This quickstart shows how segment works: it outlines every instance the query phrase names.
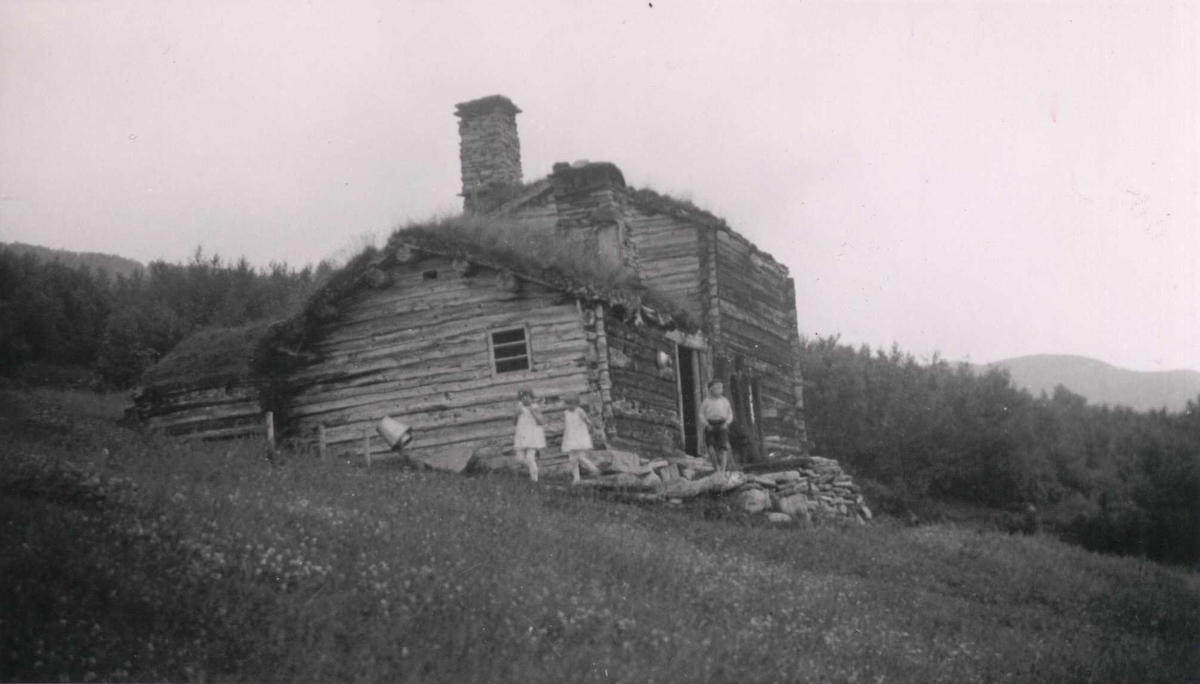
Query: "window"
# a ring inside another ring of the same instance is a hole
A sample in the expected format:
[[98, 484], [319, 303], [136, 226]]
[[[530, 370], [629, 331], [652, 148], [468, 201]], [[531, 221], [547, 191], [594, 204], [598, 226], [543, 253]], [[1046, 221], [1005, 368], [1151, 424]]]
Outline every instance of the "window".
[[495, 373], [503, 373], [529, 370], [531, 366], [527, 330], [523, 327], [506, 330], [491, 332], [489, 338], [493, 364]]

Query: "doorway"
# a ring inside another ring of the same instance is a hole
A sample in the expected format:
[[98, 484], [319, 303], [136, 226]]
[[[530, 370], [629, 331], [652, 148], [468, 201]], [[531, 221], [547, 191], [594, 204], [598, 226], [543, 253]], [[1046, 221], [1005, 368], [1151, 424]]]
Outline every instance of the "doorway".
[[679, 403], [683, 434], [683, 448], [686, 453], [693, 456], [699, 456], [698, 419], [699, 364], [697, 350], [677, 345], [677, 366], [679, 382]]

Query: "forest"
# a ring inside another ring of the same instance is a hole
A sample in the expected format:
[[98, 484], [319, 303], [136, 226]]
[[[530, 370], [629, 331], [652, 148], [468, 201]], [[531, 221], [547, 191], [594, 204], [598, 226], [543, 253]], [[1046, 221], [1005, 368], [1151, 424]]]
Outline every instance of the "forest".
[[810, 438], [821, 453], [840, 460], [856, 478], [875, 483], [874, 503], [893, 513], [908, 514], [930, 501], [968, 502], [1016, 512], [1032, 504], [1044, 514], [1047, 525], [1068, 539], [1091, 549], [1184, 564], [1200, 564], [1200, 396], [1179, 413], [1137, 411], [1094, 404], [1060, 386], [1050, 395], [1035, 396], [1014, 386], [1006, 372], [997, 369], [978, 375], [966, 364], [953, 365], [936, 356], [923, 363], [894, 346], [890, 351], [855, 348], [830, 337], [802, 341], [806, 420]]
[[[1200, 564], [1200, 396], [1179, 413], [1147, 412], [1093, 404], [1059, 386], [1051, 395], [1034, 396], [1015, 386], [1003, 370], [980, 374], [937, 357], [920, 361], [897, 347], [887, 351], [843, 344], [838, 337], [802, 339], [800, 351], [805, 393], [805, 417], [814, 453], [837, 459], [865, 486], [872, 505], [882, 512], [918, 519], [936, 502], [970, 503], [1012, 513], [1035, 505], [1048, 529], [1090, 549], [1188, 565]], [[198, 249], [187, 263], [152, 262], [147, 268], [113, 276], [106, 270], [42, 259], [32, 253], [0, 249], [0, 375], [26, 382], [56, 382], [122, 390], [133, 386], [144, 371], [185, 336], [201, 328], [279, 319], [293, 311], [334, 268], [328, 263], [296, 269], [280, 263], [257, 269], [243, 259], [231, 262]]]
[[198, 249], [184, 265], [155, 260], [145, 269], [112, 275], [106, 268], [93, 268], [86, 263], [73, 267], [61, 261], [42, 259], [34, 252], [0, 249], [0, 375], [35, 380], [56, 380], [111, 389], [125, 389], [134, 385], [142, 373], [187, 335], [204, 327], [233, 327], [256, 321], [279, 319], [294, 310], [333, 268], [328, 262], [298, 269], [276, 262], [263, 269], [252, 267], [244, 257], [232, 263]]

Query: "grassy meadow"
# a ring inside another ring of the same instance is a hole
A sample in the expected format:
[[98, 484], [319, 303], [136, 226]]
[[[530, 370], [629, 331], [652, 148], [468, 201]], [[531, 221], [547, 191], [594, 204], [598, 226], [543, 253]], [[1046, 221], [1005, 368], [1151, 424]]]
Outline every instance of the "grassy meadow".
[[1135, 559], [1100, 556], [1044, 536], [1020, 537], [948, 524], [907, 527], [883, 518], [861, 528], [776, 528], [750, 521], [710, 500], [680, 507], [645, 507], [614, 502], [506, 475], [458, 476], [389, 468], [368, 469], [285, 452], [269, 460], [261, 443], [181, 445], [118, 427], [122, 400], [81, 393], [1, 390], [0, 409], [0, 679], [8, 681], [208, 681], [699, 682], [1200, 682], [1200, 579], [1196, 574]]

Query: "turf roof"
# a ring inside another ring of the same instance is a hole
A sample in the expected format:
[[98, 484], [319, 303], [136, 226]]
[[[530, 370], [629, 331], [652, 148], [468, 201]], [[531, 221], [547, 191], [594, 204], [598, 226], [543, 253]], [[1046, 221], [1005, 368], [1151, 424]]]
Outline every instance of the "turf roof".
[[204, 329], [187, 338], [142, 377], [144, 388], [216, 386], [266, 377], [279, 377], [306, 359], [305, 346], [318, 328], [336, 315], [342, 300], [362, 287], [385, 268], [397, 263], [397, 251], [403, 247], [452, 258], [461, 258], [484, 267], [509, 271], [520, 277], [573, 295], [585, 301], [603, 303], [666, 328], [678, 328], [692, 333], [699, 328], [681, 308], [666, 296], [646, 289], [629, 270], [601, 262], [586, 244], [559, 238], [553, 228], [539, 228], [513, 220], [487, 216], [469, 215], [400, 228], [391, 235], [383, 249], [368, 247], [335, 272], [312, 294], [296, 313], [274, 324], [260, 323], [236, 329]]
[[200, 388], [217, 387], [248, 382], [253, 379], [252, 352], [270, 326], [266, 321], [237, 328], [212, 328], [202, 329], [185, 338], [157, 363], [145, 372], [142, 378], [142, 386], [148, 390], [167, 390], [181, 388]]

